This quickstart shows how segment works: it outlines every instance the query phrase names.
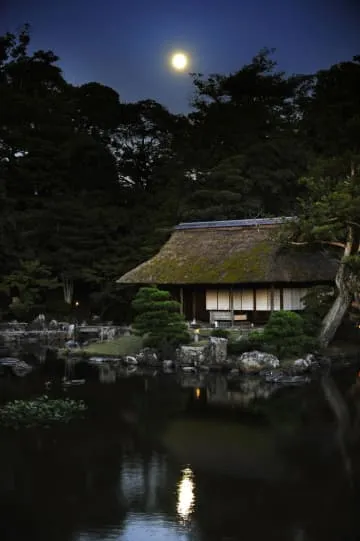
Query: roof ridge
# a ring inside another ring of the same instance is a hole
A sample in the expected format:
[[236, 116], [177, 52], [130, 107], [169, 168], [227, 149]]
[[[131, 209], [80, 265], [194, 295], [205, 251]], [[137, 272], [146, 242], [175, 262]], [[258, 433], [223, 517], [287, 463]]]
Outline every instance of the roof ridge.
[[296, 216], [288, 216], [286, 217], [260, 218], [255, 218], [235, 220], [219, 220], [209, 221], [187, 222], [183, 222], [178, 224], [174, 229], [176, 230], [191, 229], [231, 227], [249, 227], [259, 225], [268, 225], [279, 224], [283, 223], [287, 221], [296, 220]]

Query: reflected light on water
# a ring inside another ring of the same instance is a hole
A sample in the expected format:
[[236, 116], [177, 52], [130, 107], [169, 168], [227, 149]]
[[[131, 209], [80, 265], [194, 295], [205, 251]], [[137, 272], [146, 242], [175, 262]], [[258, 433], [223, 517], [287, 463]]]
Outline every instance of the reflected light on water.
[[194, 491], [195, 484], [194, 483], [194, 478], [192, 470], [189, 468], [185, 468], [182, 472], [182, 476], [180, 481], [178, 485], [177, 498], [177, 513], [184, 521], [188, 520], [194, 508], [194, 504], [195, 500]]

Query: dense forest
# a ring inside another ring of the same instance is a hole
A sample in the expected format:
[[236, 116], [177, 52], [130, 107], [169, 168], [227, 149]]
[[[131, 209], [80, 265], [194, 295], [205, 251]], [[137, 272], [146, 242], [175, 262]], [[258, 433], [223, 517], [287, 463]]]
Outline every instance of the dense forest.
[[96, 316], [126, 322], [131, 290], [116, 286], [116, 278], [154, 254], [168, 237], [173, 226], [180, 221], [300, 215], [299, 242], [326, 241], [344, 246], [350, 234], [352, 245], [346, 256], [357, 254], [360, 228], [359, 164], [360, 160], [360, 56], [354, 57], [310, 75], [290, 75], [279, 71], [272, 50], [262, 50], [247, 64], [230, 74], [192, 75], [193, 91], [190, 114], [172, 115], [164, 106], [150, 99], [134, 103], [124, 103], [117, 91], [94, 81], [75, 87], [65, 80], [54, 52], [42, 50], [31, 52], [30, 29], [26, 27], [17, 35], [8, 33], [0, 39], [0, 319], [29, 319], [43, 310], [56, 318]]

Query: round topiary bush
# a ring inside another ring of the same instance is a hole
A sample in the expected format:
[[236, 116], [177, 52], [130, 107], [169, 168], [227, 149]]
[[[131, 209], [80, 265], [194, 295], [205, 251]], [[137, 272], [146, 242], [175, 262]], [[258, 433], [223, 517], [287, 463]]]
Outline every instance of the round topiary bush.
[[[311, 351], [315, 346], [315, 340], [311, 337], [305, 334], [304, 321], [300, 315], [294, 312], [285, 310], [273, 312], [270, 316], [269, 320], [265, 326], [264, 330], [261, 337], [268, 351], [275, 354], [280, 359], [295, 357]], [[255, 332], [250, 335], [250, 339], [257, 335]]]
[[41, 426], [48, 429], [53, 423], [67, 423], [73, 419], [82, 415], [87, 408], [84, 402], [70, 399], [50, 399], [45, 395], [28, 401], [26, 400], [17, 400], [8, 403], [0, 409], [0, 425], [9, 428], [17, 429], [22, 427], [31, 428], [29, 427]]

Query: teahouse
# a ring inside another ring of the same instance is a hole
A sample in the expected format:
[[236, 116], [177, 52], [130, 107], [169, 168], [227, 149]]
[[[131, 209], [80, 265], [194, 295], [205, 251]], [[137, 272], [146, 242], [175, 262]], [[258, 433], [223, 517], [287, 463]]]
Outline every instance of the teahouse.
[[170, 238], [156, 255], [119, 278], [118, 283], [138, 285], [156, 285], [167, 289], [180, 301], [182, 310], [188, 320], [207, 322], [217, 326], [237, 325], [245, 321], [256, 324], [266, 322], [272, 310], [301, 310], [303, 306], [302, 298], [309, 288], [315, 285], [333, 284], [338, 263], [322, 250], [311, 250], [307, 247], [282, 247], [277, 237], [279, 226], [291, 217], [241, 220], [183, 223], [176, 226]]

